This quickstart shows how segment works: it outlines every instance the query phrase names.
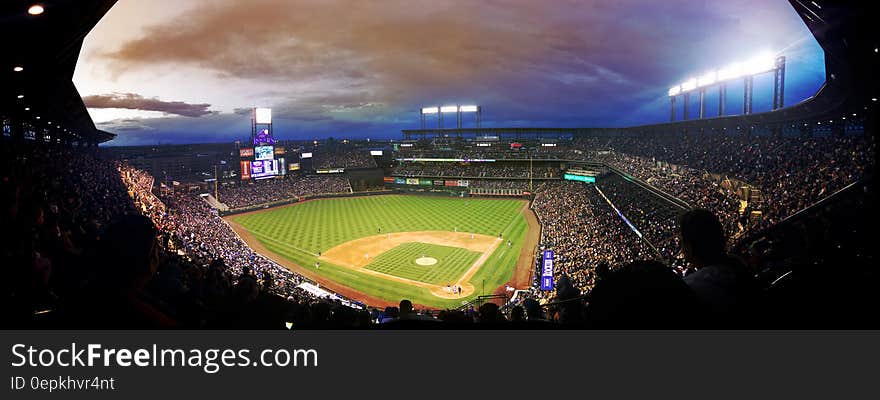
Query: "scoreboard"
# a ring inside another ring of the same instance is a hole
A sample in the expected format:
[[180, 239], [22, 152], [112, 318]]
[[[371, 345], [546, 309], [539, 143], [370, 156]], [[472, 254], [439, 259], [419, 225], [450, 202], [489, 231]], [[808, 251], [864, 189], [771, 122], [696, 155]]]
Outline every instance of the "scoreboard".
[[284, 147], [276, 147], [272, 126], [271, 109], [265, 108], [253, 108], [251, 139], [253, 147], [240, 149], [241, 165], [241, 176], [242, 180], [271, 178], [286, 175], [288, 171], [284, 156], [285, 152]]

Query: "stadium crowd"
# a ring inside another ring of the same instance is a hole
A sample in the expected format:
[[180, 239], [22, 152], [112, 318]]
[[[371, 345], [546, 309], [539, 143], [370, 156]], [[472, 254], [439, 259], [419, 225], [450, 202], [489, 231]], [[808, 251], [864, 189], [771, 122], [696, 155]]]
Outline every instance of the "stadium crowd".
[[[545, 247], [555, 252], [554, 274], [564, 275], [570, 280], [571, 286], [581, 292], [589, 291], [596, 283], [596, 269], [605, 269], [641, 259], [654, 259], [656, 255], [617, 215], [595, 187], [596, 186], [570, 182], [547, 182], [539, 187], [532, 208], [541, 223], [542, 231], [540, 244], [542, 251]], [[535, 275], [535, 286], [539, 285], [540, 271]]]
[[347, 168], [351, 169], [360, 168], [377, 168], [376, 160], [370, 154], [370, 150], [365, 148], [331, 147], [326, 147], [314, 148], [314, 169]]
[[675, 268], [679, 273], [683, 274], [685, 266], [680, 256], [680, 245], [677, 233], [678, 229], [678, 217], [684, 210], [629, 182], [617, 174], [606, 174], [600, 178], [598, 186], [605, 195], [617, 208], [644, 236], [645, 240], [659, 252], [663, 260]]
[[[873, 168], [876, 143], [872, 135], [845, 136], [795, 137], [707, 135], [661, 135], [641, 138], [621, 137], [610, 139], [591, 138], [578, 140], [575, 146], [591, 150], [593, 156], [635, 176], [650, 182], [695, 206], [708, 208], [721, 215], [727, 227], [734, 230], [735, 193], [721, 187], [710, 175], [720, 175], [749, 185], [760, 193], [760, 200], [749, 205], [749, 211], [760, 211], [762, 215], [760, 224], [741, 227], [754, 230], [770, 226], [865, 176], [865, 171]], [[680, 166], [677, 173], [674, 166]]]
[[[528, 179], [473, 179], [469, 181], [469, 187], [473, 188], [494, 189], [509, 189], [527, 191], [530, 189], [530, 183]], [[533, 181], [533, 185], [536, 189], [540, 185], [540, 181]]]
[[330, 175], [289, 175], [282, 179], [272, 179], [240, 182], [234, 181], [220, 186], [218, 192], [220, 201], [233, 209], [286, 200], [310, 195], [344, 193], [351, 193], [351, 186], [346, 176]]
[[[712, 327], [720, 320], [735, 324], [756, 298], [755, 277], [725, 251], [728, 239], [771, 225], [872, 172], [875, 144], [871, 137], [772, 138], [768, 137], [688, 136], [675, 139], [579, 139], [572, 154], [602, 161], [701, 209], [680, 211], [617, 175], [603, 176], [596, 186], [562, 181], [543, 182], [537, 189], [532, 207], [542, 224], [541, 248], [556, 251], [556, 290], [548, 292], [537, 291], [538, 282], [503, 310], [488, 303], [477, 309], [418, 312], [406, 301], [384, 310], [366, 308], [336, 296], [327, 299], [302, 288], [308, 281], [252, 251], [201, 197], [172, 191], [156, 196], [152, 177], [143, 172], [100, 157], [98, 150], [73, 150], [33, 143], [4, 144], [0, 159], [4, 280], [0, 286], [6, 325], [15, 327], [164, 328], [283, 328], [287, 322], [298, 328], [331, 327], [405, 327], [409, 324], [446, 323], [438, 326], [514, 326], [522, 322], [568, 322], [595, 327], [626, 327], [635, 320], [647, 325], [701, 320], [695, 314], [712, 315]], [[313, 194], [352, 191], [347, 179], [336, 176], [291, 176], [285, 179], [222, 187], [219, 200], [236, 207]], [[475, 187], [522, 188], [526, 180], [474, 180]], [[744, 209], [735, 189], [742, 181], [761, 195]], [[759, 226], [740, 216], [755, 210], [764, 214]], [[522, 167], [498, 167], [501, 175], [522, 173]], [[759, 248], [749, 248], [747, 256], [768, 254]], [[611, 203], [631, 222], [632, 228], [613, 210]]]
[[392, 174], [396, 176], [458, 177], [490, 177], [513, 178], [529, 178], [531, 171], [531, 176], [535, 178], [552, 178], [560, 176], [558, 168], [534, 166], [530, 169], [529, 164], [511, 163], [463, 163], [441, 162], [402, 162], [393, 169]]

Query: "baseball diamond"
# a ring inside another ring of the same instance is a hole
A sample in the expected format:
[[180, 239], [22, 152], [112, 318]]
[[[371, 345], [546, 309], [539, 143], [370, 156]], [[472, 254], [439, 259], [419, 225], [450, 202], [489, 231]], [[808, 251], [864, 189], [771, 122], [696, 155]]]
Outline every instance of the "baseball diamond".
[[288, 206], [235, 215], [224, 218], [241, 237], [259, 252], [292, 270], [315, 279], [323, 285], [343, 293], [356, 293], [368, 303], [376, 305], [391, 304], [405, 297], [424, 307], [441, 308], [455, 307], [481, 294], [489, 294], [512, 282], [518, 264], [528, 270], [531, 260], [519, 261], [524, 245], [534, 249], [535, 243], [525, 244], [529, 225], [526, 218], [533, 218], [525, 200], [456, 198], [402, 195], [377, 196], [313, 200]]

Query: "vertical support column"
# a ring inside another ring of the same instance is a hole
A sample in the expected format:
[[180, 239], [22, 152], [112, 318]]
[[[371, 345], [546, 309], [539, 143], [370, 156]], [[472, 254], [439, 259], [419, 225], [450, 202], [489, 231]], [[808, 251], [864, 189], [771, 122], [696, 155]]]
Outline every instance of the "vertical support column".
[[744, 83], [743, 106], [743, 114], [747, 115], [752, 113], [752, 107], [753, 85], [753, 76], [750, 75], [744, 78]]
[[774, 74], [773, 110], [777, 110], [784, 107], [784, 97], [785, 75], [785, 64], [786, 60], [784, 56], [780, 56], [776, 58], [776, 62]]
[[670, 114], [670, 122], [675, 122], [676, 110], [676, 96], [670, 96], [671, 111]]
[[726, 107], [726, 83], [721, 83], [719, 86], [719, 99], [718, 112], [718, 116], [724, 116], [726, 111], [725, 109]]
[[424, 115], [423, 108], [425, 107], [420, 107], [420, 125], [422, 130], [424, 130], [426, 126], [425, 127], [426, 123], [425, 114]]
[[700, 88], [699, 97], [699, 119], [704, 119], [705, 115], [705, 88]]
[[683, 120], [686, 121], [689, 119], [689, 93], [685, 93], [684, 96], [683, 116]]
[[477, 108], [476, 117], [476, 125], [479, 130], [481, 127], [481, 120], [482, 122], [481, 112], [482, 106], [478, 106]]

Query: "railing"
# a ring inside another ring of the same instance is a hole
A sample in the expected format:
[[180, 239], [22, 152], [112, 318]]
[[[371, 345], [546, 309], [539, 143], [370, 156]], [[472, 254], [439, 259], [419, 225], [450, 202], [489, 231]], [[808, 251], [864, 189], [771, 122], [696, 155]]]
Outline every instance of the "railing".
[[776, 230], [783, 226], [793, 223], [812, 214], [820, 208], [836, 202], [845, 197], [862, 186], [872, 181], [872, 176], [867, 176], [842, 188], [807, 207], [783, 219], [777, 223], [752, 233], [739, 240], [736, 248], [741, 252], [743, 247]]
[[683, 210], [688, 210], [692, 208], [690, 204], [647, 183], [609, 164], [605, 164], [611, 171], [631, 182], [654, 194], [660, 198]]

